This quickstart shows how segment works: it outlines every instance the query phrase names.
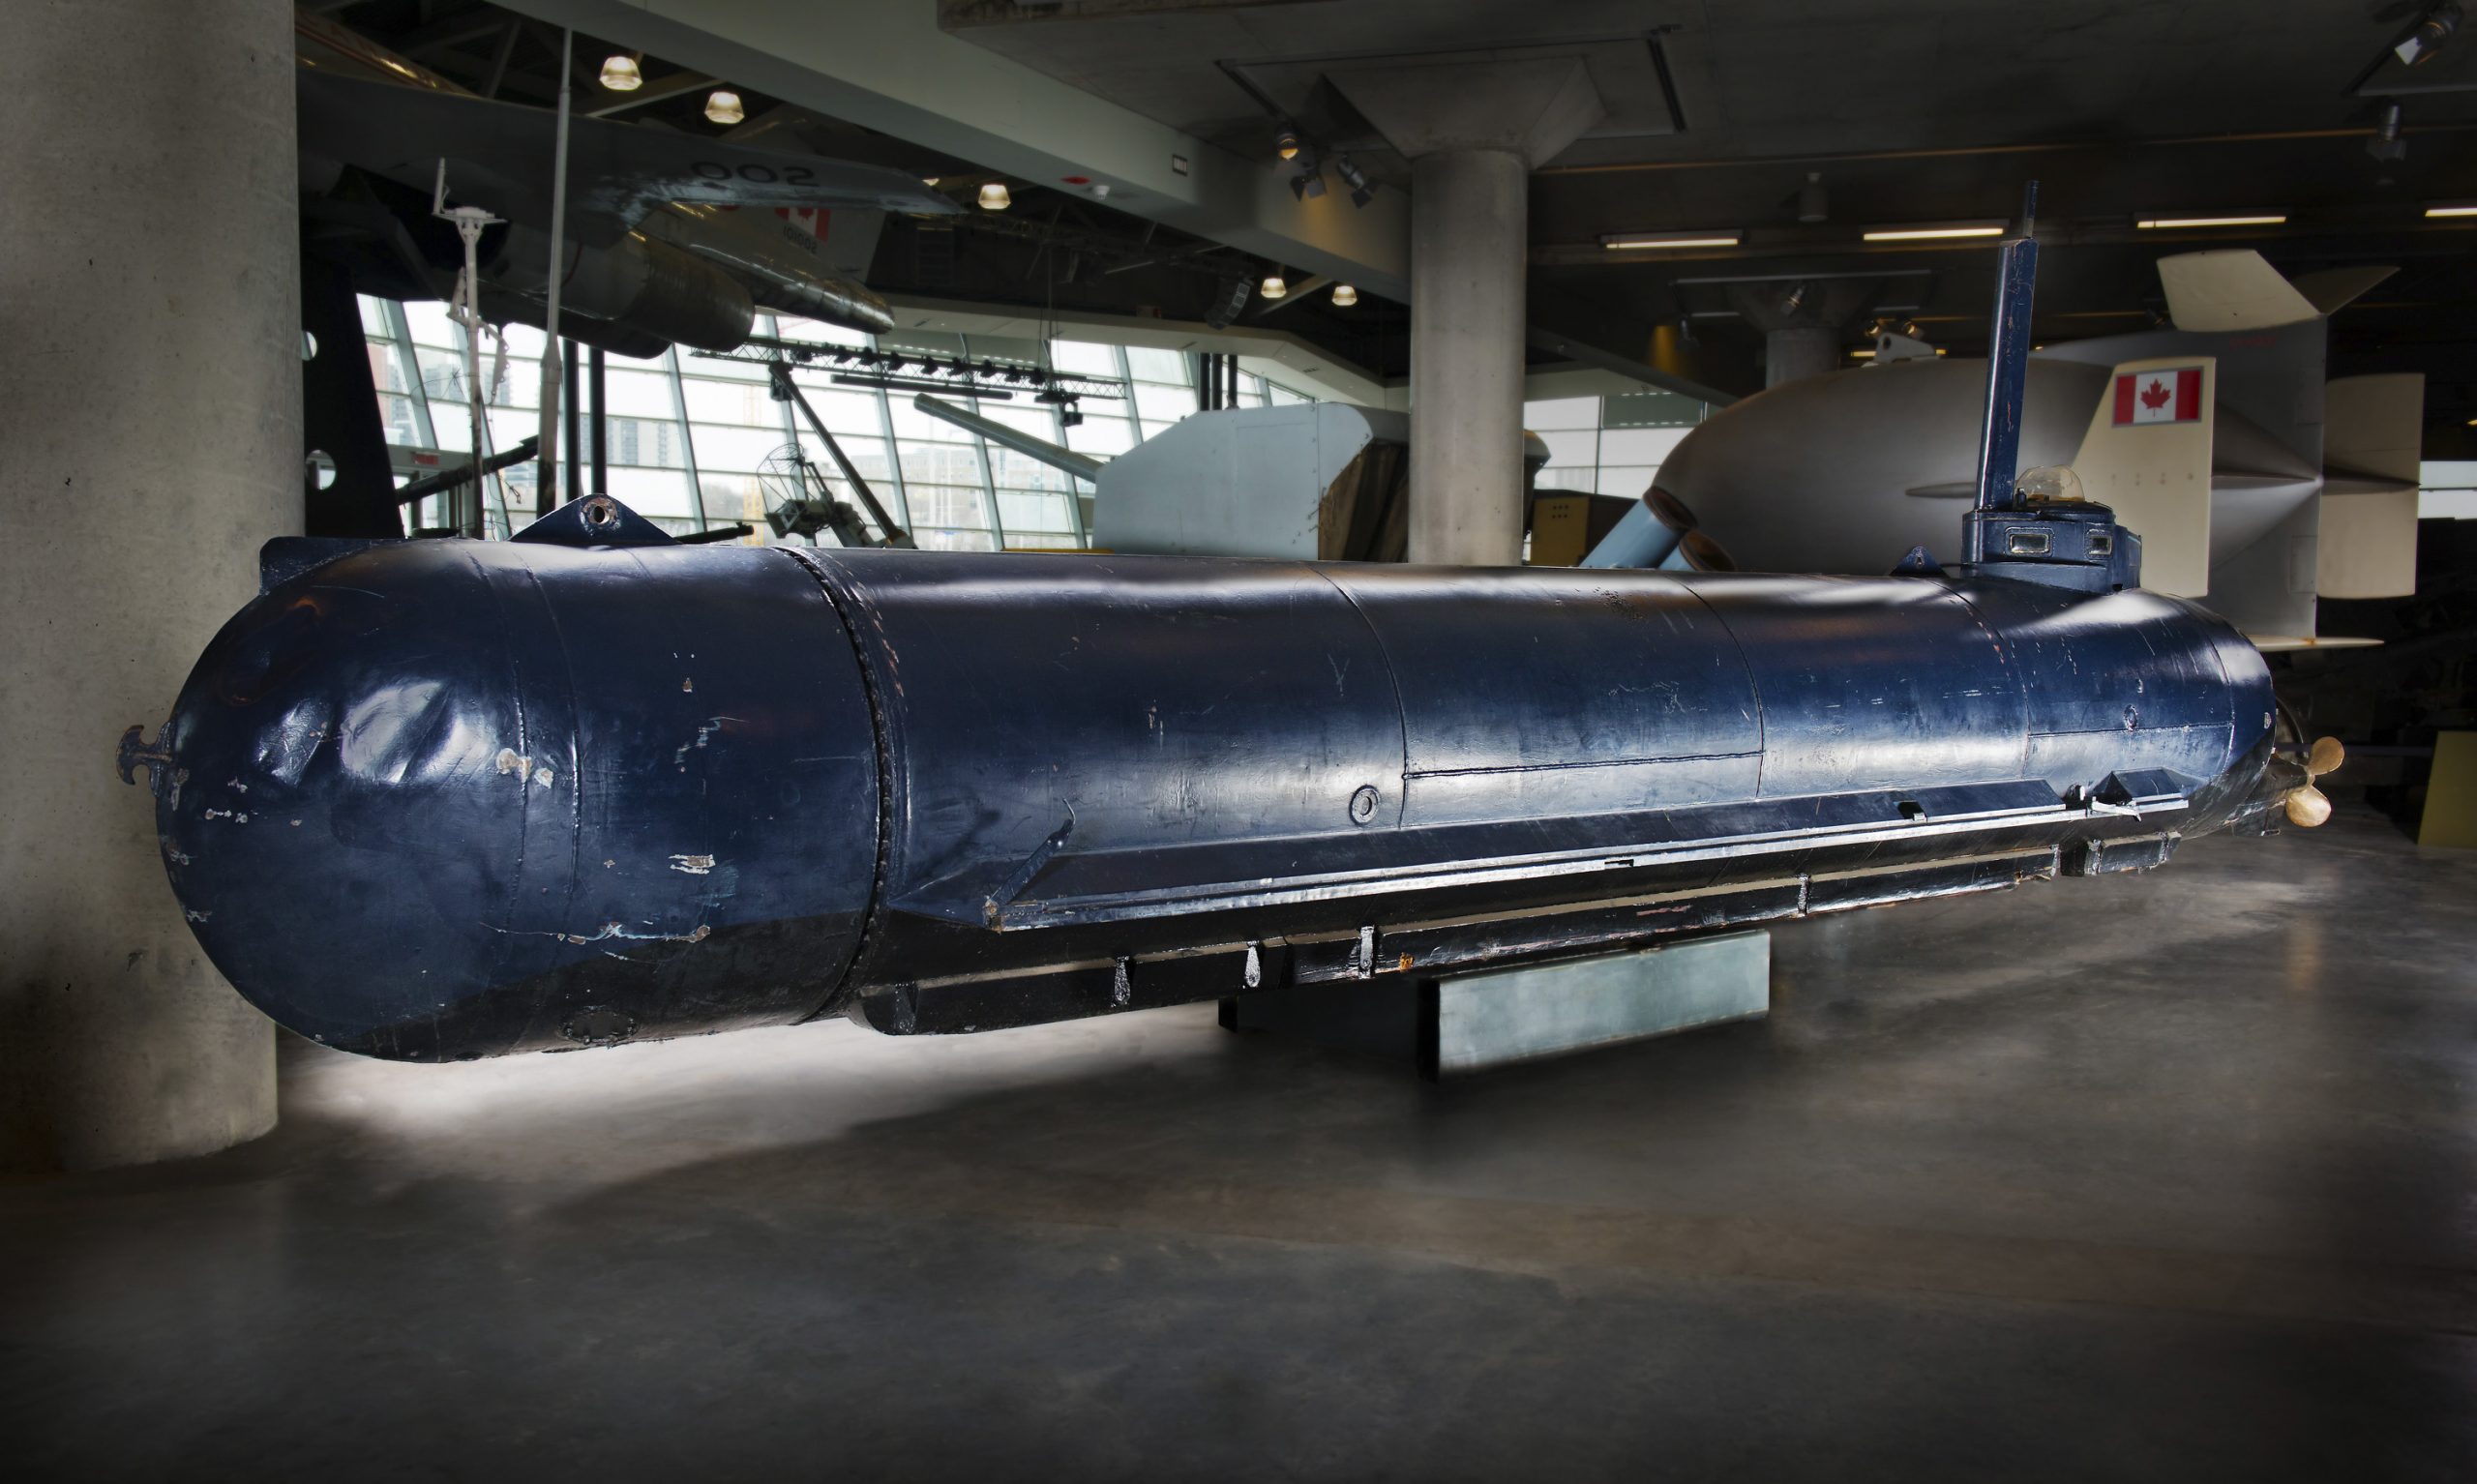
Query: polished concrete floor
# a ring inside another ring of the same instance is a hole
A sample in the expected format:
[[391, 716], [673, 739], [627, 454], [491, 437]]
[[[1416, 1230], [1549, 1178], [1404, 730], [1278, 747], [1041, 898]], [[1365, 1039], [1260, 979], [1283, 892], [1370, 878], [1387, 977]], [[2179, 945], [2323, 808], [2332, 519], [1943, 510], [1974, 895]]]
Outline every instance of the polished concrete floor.
[[1431, 1089], [1380, 1063], [1216, 1028], [1210, 1006], [973, 1038], [904, 1043], [838, 1024], [458, 1067], [390, 1066], [289, 1047], [282, 1129], [257, 1144], [187, 1166], [0, 1185], [0, 1469], [16, 1478], [1018, 1478], [2470, 1479], [2477, 1452], [2477, 852], [2426, 851], [2353, 814], [2316, 835], [2196, 842], [2162, 873], [1877, 910], [1779, 931], [1773, 1019]]

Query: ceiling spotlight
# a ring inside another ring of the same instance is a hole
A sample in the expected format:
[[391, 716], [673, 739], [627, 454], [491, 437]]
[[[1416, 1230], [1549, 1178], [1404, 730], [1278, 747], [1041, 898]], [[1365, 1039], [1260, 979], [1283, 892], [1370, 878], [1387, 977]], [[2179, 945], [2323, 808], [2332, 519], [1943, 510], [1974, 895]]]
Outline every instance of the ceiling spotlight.
[[2002, 221], [1977, 221], [1877, 227], [1865, 230], [1862, 235], [1865, 241], [1906, 241], [1993, 237], [2002, 235], [2010, 223]]
[[1278, 300], [1285, 296], [1288, 290], [1285, 279], [1276, 271], [1264, 278], [1259, 287], [1259, 292], [1266, 300]]
[[642, 85], [643, 80], [637, 59], [629, 54], [615, 54], [606, 59], [599, 74], [600, 85], [607, 89], [621, 92], [635, 91]]
[[1810, 171], [1797, 194], [1797, 220], [1804, 223], [1816, 223], [1828, 221], [1828, 198], [1820, 171]]
[[1348, 308], [1356, 305], [1358, 295], [1354, 285], [1347, 283], [1341, 283], [1334, 286], [1331, 296], [1331, 302], [1335, 307]]
[[2170, 229], [2283, 224], [2287, 219], [2284, 214], [2261, 213], [2213, 216], [2174, 217], [2140, 219], [2134, 223], [2138, 229]]
[[1295, 126], [1284, 124], [1278, 131], [1275, 140], [1276, 153], [1281, 160], [1288, 161], [1295, 159], [1300, 151], [1300, 140]]
[[1335, 172], [1349, 189], [1355, 206], [1365, 207], [1375, 193], [1375, 188], [1348, 155], [1340, 155], [1334, 162]]
[[2462, 18], [2461, 9], [2456, 0], [2446, 0], [2431, 7], [2392, 46], [2392, 51], [2405, 66], [2419, 66], [2430, 60], [2454, 33]]
[[1295, 196], [1301, 201], [1321, 197], [1326, 194], [1327, 187], [1321, 171], [1311, 164], [1294, 173], [1290, 183]]
[[2379, 112], [2373, 134], [2365, 146], [2368, 154], [2378, 162], [2396, 161], [2404, 157], [2408, 146], [2401, 137], [2402, 108], [2398, 102], [2386, 102]]
[[745, 116], [743, 104], [739, 95], [732, 91], [719, 89], [710, 93], [703, 111], [709, 121], [722, 125], [734, 125], [742, 122]]
[[979, 189], [977, 198], [978, 205], [984, 210], [1001, 211], [1011, 207], [1011, 195], [1005, 184], [997, 180], [983, 184]]
[[1605, 235], [1600, 239], [1604, 248], [1612, 250], [1642, 250], [1737, 247], [1743, 235], [1735, 230], [1700, 230], [1664, 233], [1632, 233]]

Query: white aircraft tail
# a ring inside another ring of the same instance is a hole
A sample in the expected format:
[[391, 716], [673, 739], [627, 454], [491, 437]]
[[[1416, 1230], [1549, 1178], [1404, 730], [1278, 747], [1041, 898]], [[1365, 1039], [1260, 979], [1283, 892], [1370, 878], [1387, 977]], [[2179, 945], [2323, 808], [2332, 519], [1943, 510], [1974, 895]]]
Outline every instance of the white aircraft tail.
[[2209, 592], [2217, 362], [2212, 356], [2150, 357], [2117, 364], [2072, 466], [2085, 495], [2107, 505], [2142, 540], [2142, 585], [2156, 591], [2199, 599]]
[[823, 266], [831, 273], [856, 281], [866, 281], [887, 214], [882, 211], [861, 208], [818, 209], [810, 210], [776, 208], [776, 214], [812, 235], [821, 251]]
[[887, 214], [880, 210], [847, 209], [817, 213], [816, 233], [824, 251], [826, 268], [851, 280], [866, 282]]
[[2398, 273], [2396, 265], [2356, 265], [2315, 271], [2297, 275], [2291, 282], [2320, 314], [2330, 316]]
[[2254, 250], [2223, 250], [2172, 255], [2161, 258], [2157, 267], [2172, 323], [2179, 331], [2214, 333], [2257, 330], [2306, 322], [2320, 317], [2322, 311]]
[[2336, 598], [2403, 597], [2414, 592], [2424, 379], [2420, 372], [2343, 377], [2327, 383], [2324, 410], [2324, 474], [2316, 568], [2319, 594]]

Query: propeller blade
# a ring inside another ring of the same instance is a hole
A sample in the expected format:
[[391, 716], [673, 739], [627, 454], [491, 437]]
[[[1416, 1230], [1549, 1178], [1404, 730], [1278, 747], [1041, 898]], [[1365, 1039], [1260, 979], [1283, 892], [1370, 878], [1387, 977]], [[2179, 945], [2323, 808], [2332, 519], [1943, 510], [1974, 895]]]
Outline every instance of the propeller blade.
[[2310, 775], [2317, 777], [2336, 771], [2345, 762], [2344, 747], [2337, 738], [2326, 735], [2315, 740], [2312, 745], [2305, 765]]
[[2333, 807], [2327, 797], [2310, 784], [2296, 789], [2287, 796], [2284, 808], [2287, 820], [2300, 827], [2311, 828], [2323, 824], [2331, 817]]

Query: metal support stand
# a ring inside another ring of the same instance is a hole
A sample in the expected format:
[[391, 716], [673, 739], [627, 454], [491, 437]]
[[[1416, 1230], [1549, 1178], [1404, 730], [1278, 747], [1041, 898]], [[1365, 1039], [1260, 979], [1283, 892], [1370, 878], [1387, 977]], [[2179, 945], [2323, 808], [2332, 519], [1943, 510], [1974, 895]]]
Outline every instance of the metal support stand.
[[606, 413], [606, 351], [598, 345], [591, 348], [589, 355], [588, 392], [590, 404], [589, 442], [591, 457], [591, 493], [608, 495], [608, 427]]
[[[479, 342], [484, 320], [478, 308], [478, 244], [485, 228], [503, 221], [474, 206], [449, 208], [446, 204], [446, 161], [439, 161], [432, 215], [451, 223], [461, 236], [464, 262], [456, 282], [449, 315], [463, 329], [465, 397], [470, 418], [470, 453], [477, 466], [488, 442], [485, 428], [487, 395], [479, 375]], [[476, 467], [467, 490], [460, 486], [452, 496], [450, 525], [465, 537], [478, 539], [482, 533], [484, 501], [481, 471]]]
[[766, 363], [776, 398], [795, 404], [851, 488], [854, 494], [883, 536], [885, 546], [908, 549], [916, 549], [916, 543], [908, 531], [895, 522], [877, 498], [872, 489], [849, 460], [791, 377], [790, 365], [778, 360]]
[[564, 402], [560, 439], [566, 454], [563, 475], [566, 486], [566, 500], [570, 503], [582, 498], [585, 494], [583, 461], [579, 456], [581, 441], [580, 413], [582, 370], [575, 341], [566, 341], [559, 343], [563, 365]]
[[512, 465], [534, 459], [538, 451], [536, 438], [528, 436], [513, 448], [482, 460], [478, 469], [469, 461], [409, 483], [395, 490], [392, 495], [400, 505], [410, 505], [445, 490], [452, 490], [464, 485], [479, 485], [477, 476], [486, 476]]
[[1769, 932], [1757, 930], [1711, 936], [1626, 954], [1429, 980], [1390, 979], [1360, 984], [1287, 987], [1221, 1000], [1221, 1024], [1234, 1031], [1264, 1030], [1414, 1063], [1424, 1080], [1435, 1082], [1489, 1069], [1765, 1016], [1770, 1006]]
[[573, 74], [573, 30], [563, 28], [561, 38], [549, 248], [547, 308], [544, 321], [545, 342], [540, 371], [540, 420], [537, 435], [541, 460], [536, 485], [536, 518], [550, 515], [558, 496], [557, 463], [562, 457], [572, 460], [577, 453], [572, 439], [565, 449], [558, 448], [561, 379], [560, 362], [561, 290], [569, 270], [564, 241]]

